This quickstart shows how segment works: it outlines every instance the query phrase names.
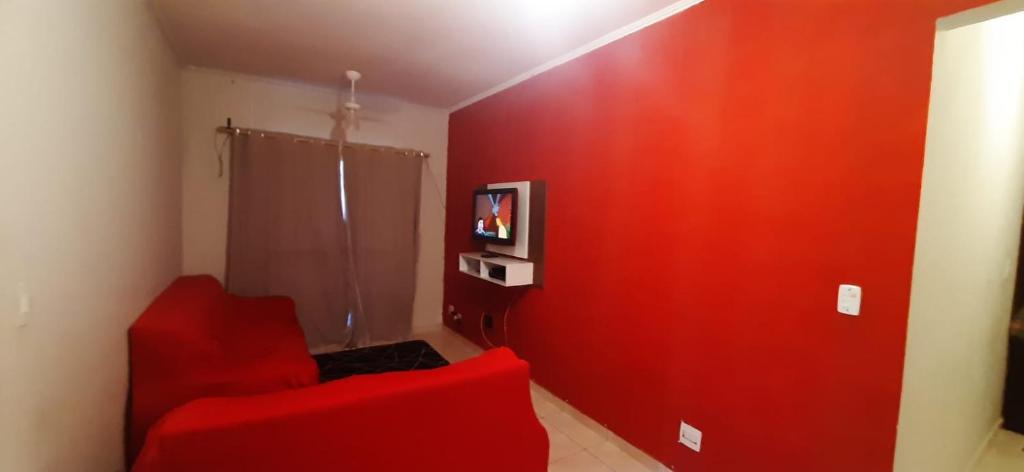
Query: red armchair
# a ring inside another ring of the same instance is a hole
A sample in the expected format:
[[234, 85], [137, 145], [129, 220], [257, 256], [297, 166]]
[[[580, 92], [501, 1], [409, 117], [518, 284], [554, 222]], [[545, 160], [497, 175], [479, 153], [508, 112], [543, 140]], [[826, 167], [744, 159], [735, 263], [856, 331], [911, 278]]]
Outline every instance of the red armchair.
[[251, 396], [200, 399], [172, 411], [151, 428], [133, 472], [211, 471], [337, 471], [386, 472], [390, 471], [541, 472], [547, 470], [548, 438], [533, 411], [530, 398], [528, 365], [504, 347], [450, 366], [431, 370], [357, 376], [312, 387]]
[[179, 277], [157, 297], [129, 329], [131, 389], [127, 447], [127, 460], [130, 465], [141, 448], [147, 432], [155, 422], [173, 408], [202, 397], [242, 395], [269, 392], [318, 384], [319, 373], [314, 360], [309, 356], [304, 337], [295, 317], [293, 301], [284, 297], [245, 298], [227, 294], [217, 280], [210, 276]]

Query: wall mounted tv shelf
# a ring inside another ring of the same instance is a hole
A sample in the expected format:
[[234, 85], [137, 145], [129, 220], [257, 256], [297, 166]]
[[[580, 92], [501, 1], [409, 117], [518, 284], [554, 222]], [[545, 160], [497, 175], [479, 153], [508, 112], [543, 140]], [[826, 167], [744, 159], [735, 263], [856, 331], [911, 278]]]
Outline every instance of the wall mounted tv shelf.
[[[544, 181], [536, 180], [486, 184], [482, 189], [516, 189], [518, 198], [513, 221], [515, 225], [514, 236], [514, 244], [506, 245], [492, 244], [488, 243], [484, 248], [487, 252], [468, 252], [459, 254], [459, 272], [506, 287], [528, 286], [543, 287], [544, 281], [544, 243], [546, 203], [546, 185]], [[467, 219], [467, 234], [471, 228]], [[486, 253], [494, 257], [483, 257]]]
[[486, 253], [482, 252], [459, 253], [459, 271], [466, 274], [506, 287], [533, 285], [534, 266], [532, 262], [515, 258], [499, 256], [483, 258]]

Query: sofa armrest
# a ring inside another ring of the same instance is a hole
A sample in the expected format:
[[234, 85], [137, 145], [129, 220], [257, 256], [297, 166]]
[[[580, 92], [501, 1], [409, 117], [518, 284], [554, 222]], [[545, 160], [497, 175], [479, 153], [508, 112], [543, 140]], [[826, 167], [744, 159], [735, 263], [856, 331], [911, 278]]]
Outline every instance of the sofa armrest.
[[521, 472], [546, 471], [548, 448], [546, 432], [535, 416], [530, 398], [528, 365], [506, 349], [497, 349], [465, 362], [433, 370], [357, 376], [311, 387], [254, 396], [199, 399], [170, 412], [148, 432], [146, 443], [133, 471], [140, 472], [248, 470], [252, 471], [301, 470], [376, 471], [427, 470]]
[[129, 433], [128, 445], [129, 457], [135, 457], [143, 446], [143, 441], [154, 424], [175, 406], [182, 405], [199, 398], [215, 396], [222, 397], [252, 395], [317, 385], [319, 381], [319, 371], [313, 358], [308, 356], [291, 359], [263, 358], [257, 363], [244, 363], [225, 365], [219, 362], [192, 366], [187, 375], [169, 375], [161, 379], [160, 374], [170, 374], [166, 371], [150, 370], [137, 373], [150, 378], [145, 382], [140, 383], [131, 394], [132, 413], [129, 417]]

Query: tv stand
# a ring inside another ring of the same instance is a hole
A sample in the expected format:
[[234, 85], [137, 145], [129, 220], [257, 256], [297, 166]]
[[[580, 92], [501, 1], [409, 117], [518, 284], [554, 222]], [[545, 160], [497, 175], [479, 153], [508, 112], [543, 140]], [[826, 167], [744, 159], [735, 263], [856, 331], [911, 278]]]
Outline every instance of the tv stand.
[[[533, 262], [515, 258], [495, 255], [483, 252], [476, 252], [459, 254], [459, 271], [466, 274], [506, 287], [533, 285], [534, 266]], [[491, 275], [501, 273], [504, 268], [504, 279]]]

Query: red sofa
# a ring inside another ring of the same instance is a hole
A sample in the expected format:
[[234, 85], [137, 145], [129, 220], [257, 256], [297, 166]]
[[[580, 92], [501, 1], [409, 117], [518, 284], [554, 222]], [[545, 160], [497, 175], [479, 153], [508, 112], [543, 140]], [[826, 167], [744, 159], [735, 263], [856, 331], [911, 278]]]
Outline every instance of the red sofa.
[[314, 385], [320, 380], [316, 362], [310, 357], [303, 334], [296, 320], [293, 301], [284, 297], [245, 298], [227, 294], [217, 279], [205, 275], [180, 277], [155, 299], [129, 329], [131, 386], [127, 449], [127, 460], [130, 465], [141, 448], [147, 432], [154, 423], [172, 409], [200, 397], [246, 395]]
[[444, 471], [541, 472], [547, 469], [548, 437], [533, 411], [529, 389], [529, 366], [507, 349], [495, 349], [473, 359], [438, 369], [357, 376], [316, 386], [317, 368], [306, 350], [288, 298], [248, 299], [227, 295], [211, 277], [182, 277], [166, 290], [131, 328], [132, 378], [131, 441], [146, 440], [133, 466], [132, 472], [277, 471]]
[[528, 365], [506, 349], [496, 349], [470, 360], [432, 370], [357, 376], [306, 388], [252, 396], [200, 399], [172, 411], [152, 428], [133, 472], [319, 471], [388, 472], [392, 471], [541, 472], [547, 469], [548, 443], [546, 432], [535, 416], [530, 399]]

